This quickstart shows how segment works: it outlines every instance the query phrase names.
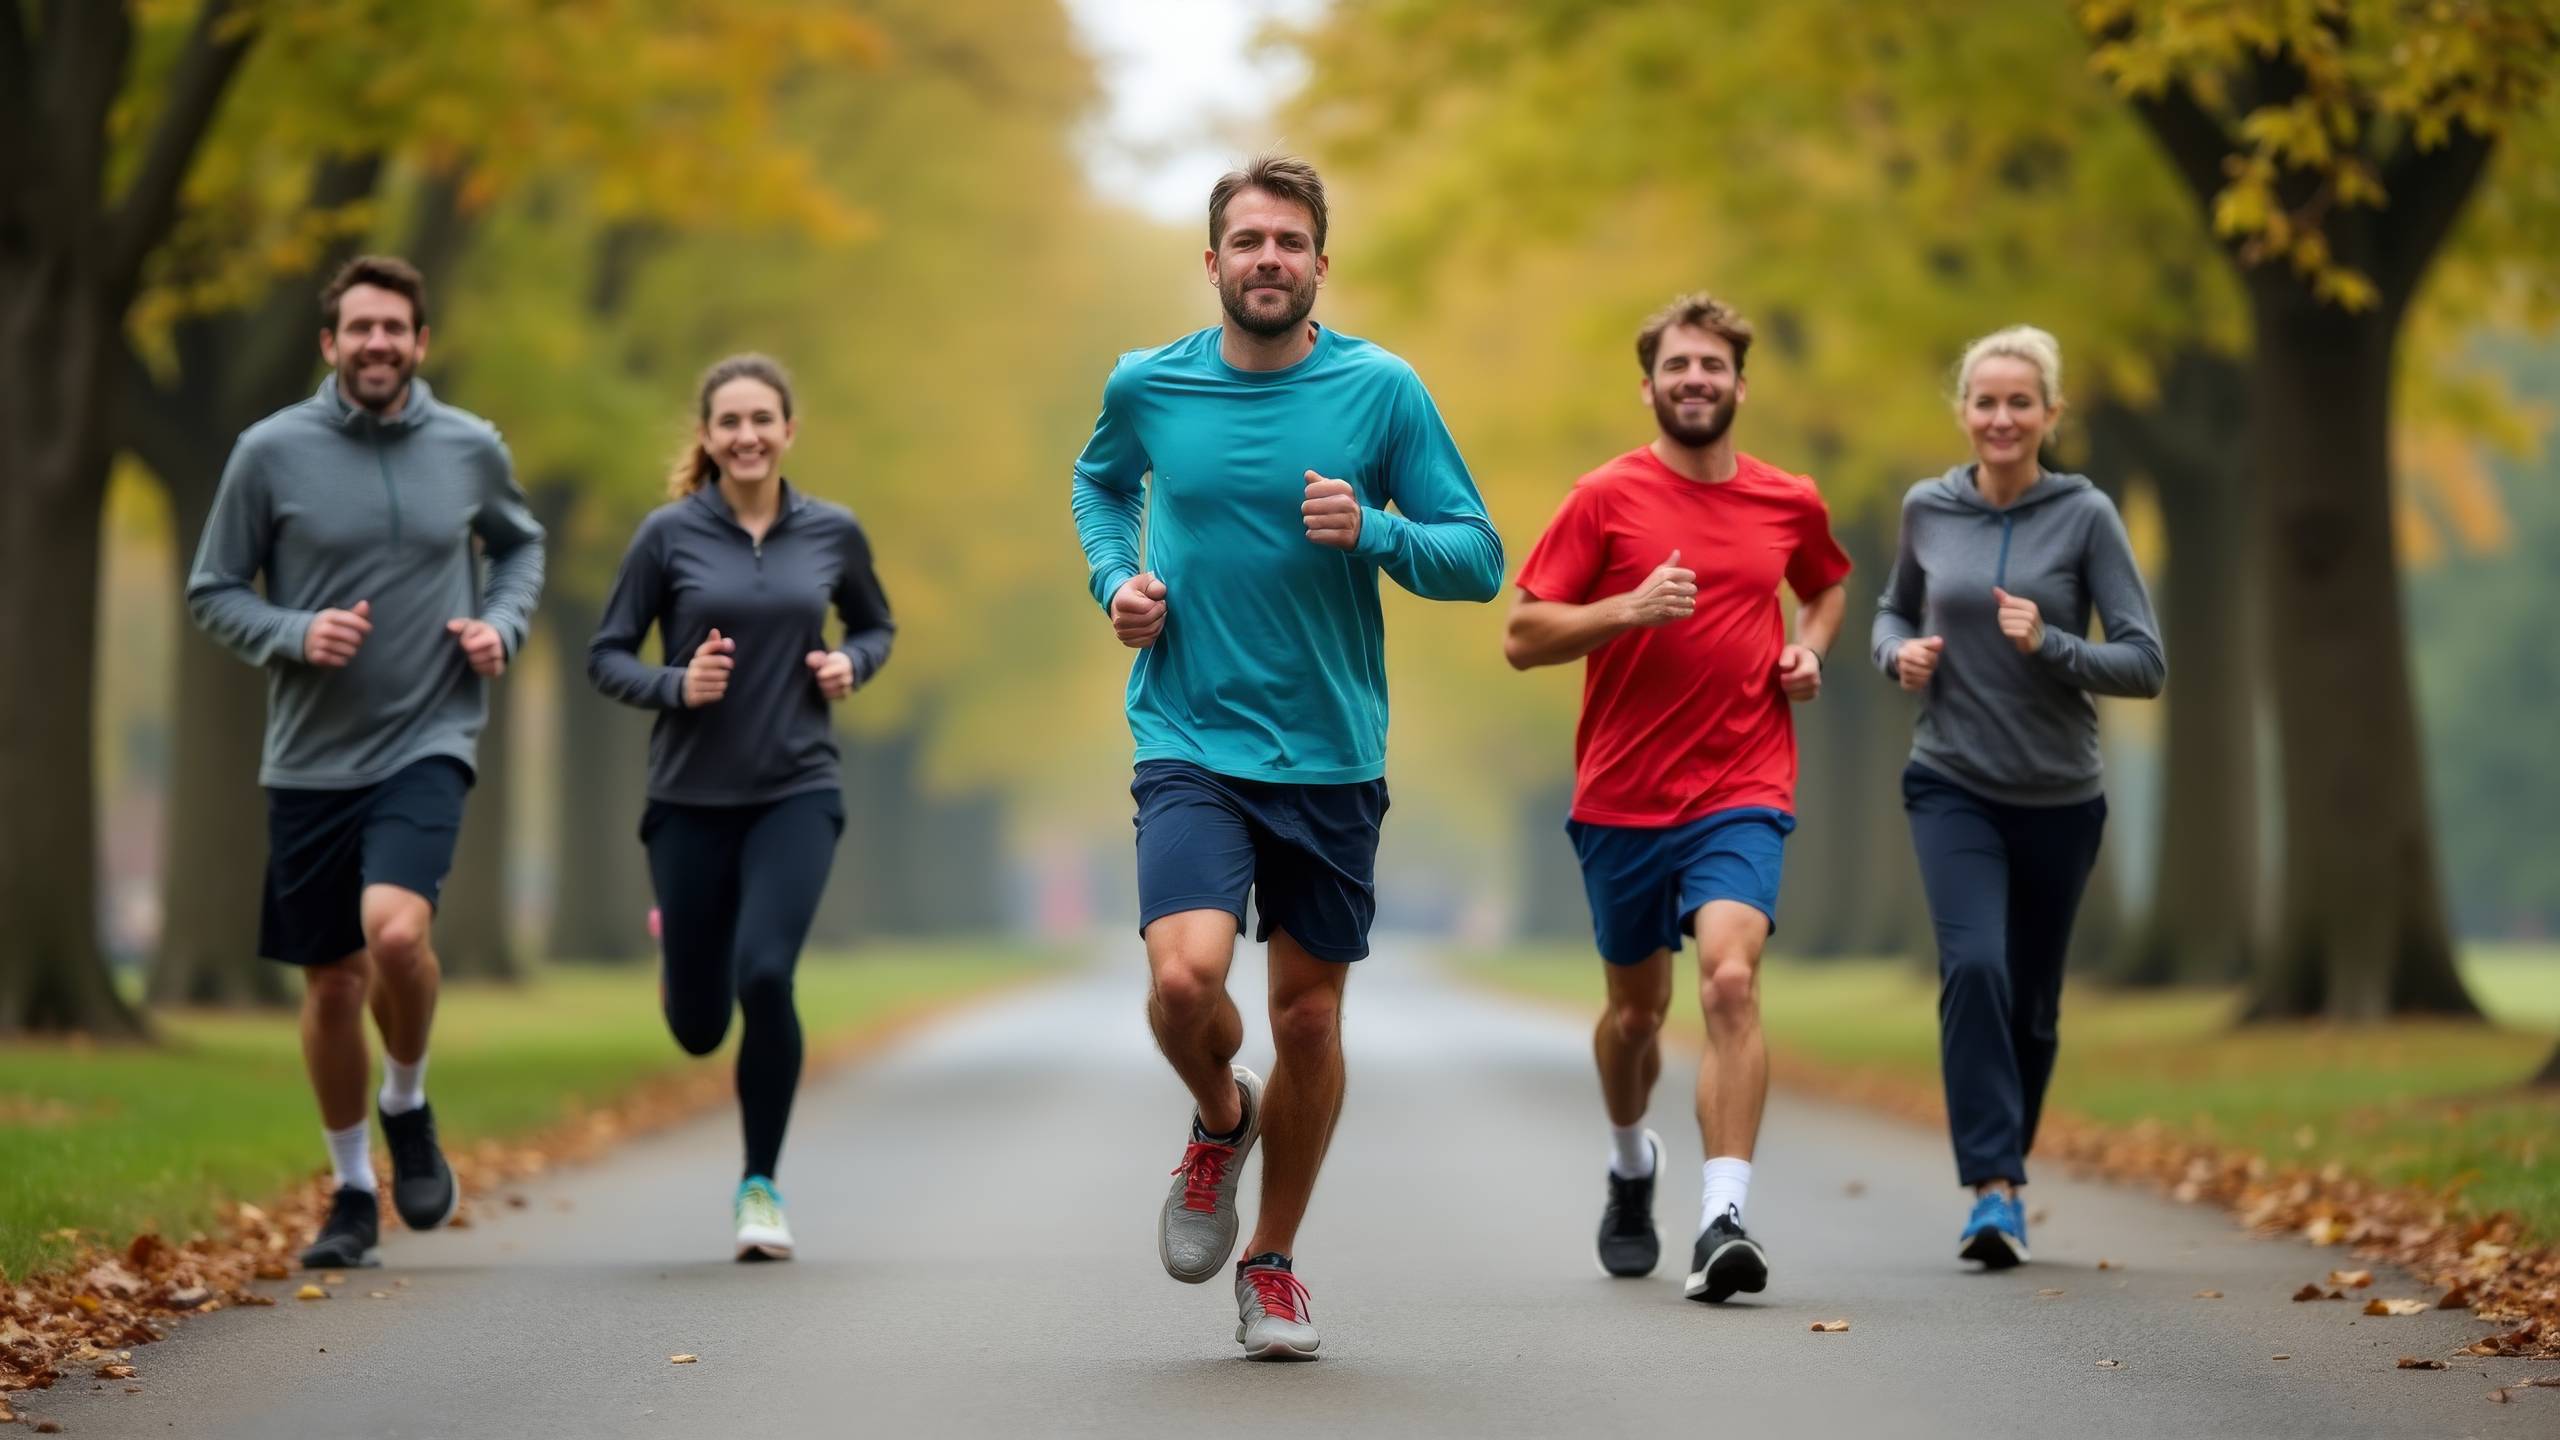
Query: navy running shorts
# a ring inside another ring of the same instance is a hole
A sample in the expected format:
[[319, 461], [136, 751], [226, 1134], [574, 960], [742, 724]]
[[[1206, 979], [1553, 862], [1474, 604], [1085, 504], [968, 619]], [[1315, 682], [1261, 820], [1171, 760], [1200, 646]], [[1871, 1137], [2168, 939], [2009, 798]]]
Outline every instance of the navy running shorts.
[[371, 786], [342, 790], [268, 788], [269, 844], [259, 943], [261, 957], [305, 967], [333, 962], [366, 947], [361, 919], [362, 892], [371, 884], [396, 885], [436, 903], [452, 862], [472, 773], [459, 759], [435, 756], [416, 761]]
[[1604, 960], [1615, 965], [1639, 964], [1658, 950], [1679, 951], [1693, 915], [1711, 900], [1749, 904], [1768, 918], [1774, 934], [1785, 840], [1796, 824], [1793, 815], [1767, 807], [1745, 807], [1715, 812], [1684, 824], [1662, 828], [1617, 826], [1568, 821], [1567, 830], [1580, 860], [1598, 948]]
[[1133, 780], [1141, 936], [1161, 916], [1190, 910], [1225, 909], [1243, 930], [1248, 891], [1260, 916], [1254, 939], [1265, 943], [1279, 929], [1317, 958], [1346, 963], [1364, 958], [1375, 911], [1375, 856], [1388, 798], [1384, 780], [1331, 784], [1292, 784], [1231, 778], [1183, 761], [1151, 760], [1138, 764]]

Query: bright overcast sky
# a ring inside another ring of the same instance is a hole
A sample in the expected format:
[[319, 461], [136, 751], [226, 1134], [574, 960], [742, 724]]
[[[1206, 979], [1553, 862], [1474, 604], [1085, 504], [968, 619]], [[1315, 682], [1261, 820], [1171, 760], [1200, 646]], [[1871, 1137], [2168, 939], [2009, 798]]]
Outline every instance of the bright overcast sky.
[[1268, 19], [1303, 20], [1320, 11], [1326, 0], [1067, 0], [1078, 30], [1099, 63], [1109, 97], [1102, 125], [1086, 142], [1087, 163], [1102, 192], [1161, 218], [1184, 222], [1201, 212], [1214, 179], [1254, 149], [1285, 143], [1269, 126], [1265, 114], [1299, 81], [1298, 68], [1279, 57], [1255, 53], [1254, 38]]

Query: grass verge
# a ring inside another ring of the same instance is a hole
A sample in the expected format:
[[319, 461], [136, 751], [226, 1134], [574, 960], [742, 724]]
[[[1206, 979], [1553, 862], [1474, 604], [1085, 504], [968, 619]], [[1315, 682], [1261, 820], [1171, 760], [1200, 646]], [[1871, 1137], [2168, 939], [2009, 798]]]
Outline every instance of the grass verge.
[[[326, 1163], [291, 1015], [162, 1014], [157, 1048], [110, 1047], [76, 1042], [13, 1044], [0, 1055], [0, 1274], [20, 1278], [68, 1260], [80, 1247], [153, 1230], [175, 1238], [213, 1230], [230, 1202], [266, 1201]], [[536, 1133], [691, 1063], [727, 1068], [727, 1060], [690, 1062], [665, 1033], [652, 970], [552, 967], [521, 987], [448, 987], [438, 1017], [428, 1083], [448, 1145]], [[814, 1058], [840, 1038], [982, 989], [1037, 975], [1059, 963], [1052, 951], [983, 943], [882, 945], [853, 954], [811, 955], [798, 970], [797, 999]]]
[[[2513, 1214], [2523, 1234], [2542, 1245], [2560, 1244], [2560, 1093], [2520, 1088], [2550, 1053], [2560, 1024], [2560, 949], [2503, 947], [2466, 959], [2466, 978], [2498, 1023], [2488, 1026], [2420, 1022], [2367, 1027], [2230, 1025], [2237, 997], [2220, 991], [2118, 992], [2083, 983], [2066, 989], [2052, 1107], [2113, 1130], [2157, 1130], [2193, 1142], [2315, 1171], [2334, 1166], [2380, 1185], [2451, 1197], [2460, 1211]], [[1936, 981], [1905, 962], [1859, 961], [1816, 964], [1772, 958], [1763, 986], [1764, 1021], [1783, 1070], [1934, 1092], [1938, 1084]], [[1580, 946], [1527, 947], [1455, 963], [1462, 972], [1505, 989], [1587, 1009], [1596, 1016], [1603, 988], [1599, 962]], [[1674, 1006], [1672, 1024], [1693, 1044], [1701, 1028], [1694, 1000]], [[1683, 974], [1674, 994], [1694, 996], [1694, 971]]]

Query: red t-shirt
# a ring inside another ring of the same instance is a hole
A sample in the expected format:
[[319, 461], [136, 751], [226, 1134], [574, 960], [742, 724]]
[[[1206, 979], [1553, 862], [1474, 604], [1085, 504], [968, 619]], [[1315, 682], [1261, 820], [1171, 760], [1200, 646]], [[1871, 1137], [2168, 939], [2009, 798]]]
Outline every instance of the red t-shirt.
[[1516, 584], [1536, 599], [1577, 605], [1634, 590], [1676, 550], [1699, 584], [1695, 614], [1681, 621], [1624, 632], [1588, 655], [1582, 713], [1576, 736], [1577, 776], [1572, 817], [1593, 824], [1663, 828], [1736, 807], [1764, 806], [1792, 813], [1797, 760], [1789, 706], [1776, 674], [1787, 631], [1776, 592], [1782, 578], [1800, 599], [1840, 583], [1852, 565], [1830, 533], [1827, 508], [1813, 483], [1741, 454], [1733, 478], [1716, 484], [1693, 481], [1664, 466], [1648, 445], [1620, 456], [1578, 480], [1524, 564]]

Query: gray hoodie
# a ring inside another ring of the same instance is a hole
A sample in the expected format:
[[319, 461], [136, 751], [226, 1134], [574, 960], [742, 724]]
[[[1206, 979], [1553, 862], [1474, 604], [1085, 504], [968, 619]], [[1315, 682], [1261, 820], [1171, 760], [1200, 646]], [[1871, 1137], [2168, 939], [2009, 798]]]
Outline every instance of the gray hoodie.
[[[2150, 600], [2114, 504], [2082, 475], [2046, 472], [2004, 511], [1979, 495], [1970, 462], [1913, 487], [1904, 499], [1896, 561], [1880, 598], [1872, 632], [1873, 657], [1886, 676], [1898, 679], [1897, 654], [1904, 641], [1938, 635], [1945, 643], [1918, 719], [1912, 758], [1988, 799], [2024, 806], [2085, 802], [2102, 791], [2094, 694], [2154, 698], [2164, 686], [2166, 670]], [[2046, 631], [2038, 652], [2024, 654], [1998, 629], [1994, 587], [2036, 602]], [[2106, 640], [2087, 640], [2093, 609], [2104, 617]]]
[[[511, 657], [520, 651], [544, 577], [543, 531], [530, 512], [497, 431], [484, 420], [436, 401], [425, 381], [413, 379], [402, 412], [387, 419], [347, 402], [333, 373], [313, 397], [269, 416], [243, 433], [225, 468], [186, 589], [190, 613], [208, 634], [269, 674], [268, 719], [261, 782], [279, 788], [352, 789], [375, 783], [417, 760], [442, 755], [472, 766], [486, 715], [486, 682], [472, 671], [449, 620], [477, 617], [497, 628]], [[346, 668], [316, 668], [303, 661], [305, 636], [319, 610], [351, 608], [367, 600], [372, 630]], [[472, 541], [477, 536], [488, 556], [485, 588]]]

